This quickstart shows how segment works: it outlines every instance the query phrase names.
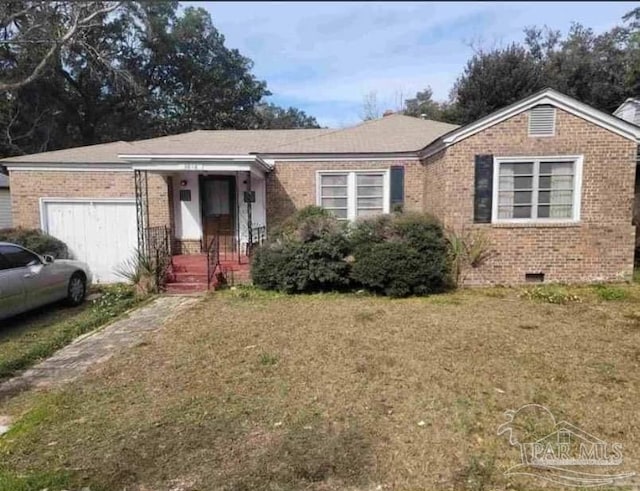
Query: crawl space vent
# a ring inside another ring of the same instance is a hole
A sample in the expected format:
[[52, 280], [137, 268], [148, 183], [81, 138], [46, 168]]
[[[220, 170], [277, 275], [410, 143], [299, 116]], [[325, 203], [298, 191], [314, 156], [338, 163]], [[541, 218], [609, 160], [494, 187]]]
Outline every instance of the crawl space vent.
[[529, 283], [540, 283], [544, 282], [544, 277], [545, 277], [544, 273], [526, 273], [525, 276], [525, 281]]

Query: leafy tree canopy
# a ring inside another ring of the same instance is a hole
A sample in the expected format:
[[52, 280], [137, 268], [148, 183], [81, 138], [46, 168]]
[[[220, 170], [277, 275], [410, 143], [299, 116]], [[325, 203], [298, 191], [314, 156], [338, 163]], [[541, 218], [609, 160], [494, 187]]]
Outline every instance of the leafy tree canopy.
[[237, 50], [226, 47], [224, 37], [215, 27], [208, 12], [201, 8], [188, 7], [179, 14], [177, 1], [153, 2], [44, 2], [23, 0], [3, 3], [0, 7], [0, 27], [5, 41], [0, 44], [0, 154], [7, 156], [119, 140], [133, 140], [200, 129], [289, 128], [318, 127], [316, 119], [295, 108], [285, 109], [263, 101], [270, 93], [265, 82], [252, 75], [253, 62]]
[[405, 113], [414, 116], [425, 114], [427, 118], [466, 124], [530, 95], [545, 87], [550, 87], [611, 114], [627, 97], [640, 97], [640, 8], [636, 8], [624, 16], [621, 24], [601, 34], [579, 24], [574, 24], [566, 35], [547, 28], [532, 27], [525, 29], [523, 42], [488, 50], [478, 50], [467, 63], [454, 85], [448, 102], [444, 103], [433, 101], [430, 88], [418, 92], [415, 98], [407, 100]]

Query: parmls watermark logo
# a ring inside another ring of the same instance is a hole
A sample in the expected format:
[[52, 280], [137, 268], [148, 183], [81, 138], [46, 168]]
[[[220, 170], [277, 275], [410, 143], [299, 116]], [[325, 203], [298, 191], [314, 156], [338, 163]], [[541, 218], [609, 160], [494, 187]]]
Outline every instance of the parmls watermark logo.
[[538, 404], [528, 404], [516, 410], [505, 411], [506, 422], [499, 426], [498, 435], [507, 435], [512, 446], [519, 447], [521, 463], [512, 467], [504, 473], [508, 476], [530, 476], [546, 480], [564, 486], [593, 487], [618, 484], [635, 476], [635, 472], [618, 473], [612, 472], [593, 472], [592, 467], [609, 467], [621, 465], [623, 461], [622, 444], [606, 442], [565, 421], [557, 422], [550, 410]]

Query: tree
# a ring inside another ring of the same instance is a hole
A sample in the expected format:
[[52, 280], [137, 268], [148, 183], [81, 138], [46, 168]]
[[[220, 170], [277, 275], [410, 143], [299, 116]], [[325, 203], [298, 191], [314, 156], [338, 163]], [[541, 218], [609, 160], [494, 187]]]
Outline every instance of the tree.
[[476, 120], [494, 111], [519, 100], [539, 90], [545, 86], [541, 66], [528, 50], [516, 44], [512, 44], [507, 47], [487, 52], [480, 51], [469, 60], [463, 72], [454, 85], [453, 95], [457, 108], [458, 123], [466, 124]]
[[445, 122], [458, 123], [458, 117], [455, 105], [447, 102], [438, 102], [433, 100], [433, 93], [431, 87], [428, 87], [423, 90], [417, 92], [415, 98], [405, 100], [405, 108], [403, 112], [406, 115], [432, 120]]
[[256, 119], [255, 128], [272, 129], [311, 128], [321, 128], [316, 119], [308, 115], [303, 111], [293, 107], [285, 109], [269, 102], [268, 104], [259, 104], [256, 109]]
[[[0, 7], [4, 26], [11, 26], [10, 38], [17, 42], [0, 44], [1, 80], [10, 88], [0, 95], [0, 154], [7, 156], [119, 140], [133, 140], [200, 129], [278, 127], [309, 127], [317, 124], [313, 118], [294, 108], [284, 109], [264, 103], [263, 99], [270, 94], [265, 83], [252, 74], [252, 61], [226, 46], [224, 38], [213, 25], [209, 15], [204, 9], [188, 8], [178, 14], [178, 1], [152, 2], [95, 2], [76, 5], [72, 2], [23, 2]], [[77, 12], [108, 7], [114, 10], [94, 16], [65, 42], [57, 40], [56, 33], [69, 32]], [[30, 76], [55, 44], [54, 54], [35, 77]], [[46, 30], [38, 31], [42, 19], [46, 19]], [[20, 42], [29, 39], [36, 41], [36, 33], [44, 42]]]
[[195, 129], [250, 128], [254, 120], [254, 108], [264, 97], [270, 95], [265, 82], [257, 80], [251, 72], [254, 63], [234, 49], [227, 48], [224, 44], [225, 39], [213, 25], [207, 11], [201, 8], [188, 7], [181, 16], [175, 20], [162, 44], [163, 49], [154, 62], [164, 67], [163, 77], [158, 84], [157, 97], [160, 103], [157, 107], [162, 125], [162, 131], [166, 133], [177, 133]]
[[43, 77], [59, 58], [63, 51], [75, 44], [83, 44], [88, 48], [84, 34], [94, 28], [96, 24], [121, 6], [122, 2], [55, 2], [21, 1], [0, 3], [1, 58], [4, 80], [0, 82], [0, 92], [19, 89]]
[[378, 103], [377, 94], [375, 91], [371, 91], [363, 97], [363, 103], [361, 117], [363, 121], [366, 121], [380, 118], [381, 115]]

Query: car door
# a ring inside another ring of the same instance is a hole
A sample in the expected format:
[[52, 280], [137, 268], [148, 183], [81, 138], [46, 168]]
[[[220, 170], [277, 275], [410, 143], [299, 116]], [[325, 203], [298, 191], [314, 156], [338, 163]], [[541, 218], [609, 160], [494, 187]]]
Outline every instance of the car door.
[[0, 253], [0, 319], [4, 319], [30, 309], [27, 304], [26, 295], [24, 287], [23, 273], [18, 269], [12, 268], [9, 262]]
[[9, 263], [12, 269], [20, 272], [25, 290], [26, 300], [26, 304], [29, 309], [38, 307], [55, 301], [59, 299], [62, 287], [63, 279], [62, 275], [47, 267], [39, 256], [34, 253], [16, 245], [0, 245], [0, 252]]

